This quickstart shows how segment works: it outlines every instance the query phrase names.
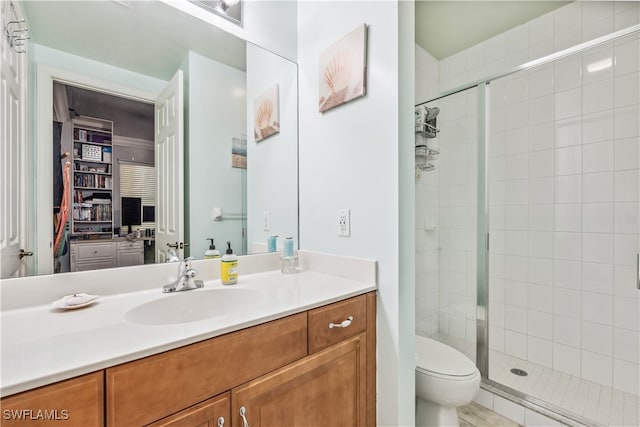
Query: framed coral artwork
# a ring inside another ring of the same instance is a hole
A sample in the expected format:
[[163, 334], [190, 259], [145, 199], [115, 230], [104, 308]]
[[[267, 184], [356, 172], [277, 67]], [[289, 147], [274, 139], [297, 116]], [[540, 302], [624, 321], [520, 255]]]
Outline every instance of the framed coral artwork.
[[367, 24], [362, 24], [323, 51], [320, 56], [319, 65], [320, 78], [319, 83], [319, 111], [323, 112], [365, 95], [366, 91], [366, 68], [367, 46]]
[[276, 84], [254, 99], [254, 132], [255, 142], [259, 142], [268, 137], [280, 132], [279, 113], [279, 85]]

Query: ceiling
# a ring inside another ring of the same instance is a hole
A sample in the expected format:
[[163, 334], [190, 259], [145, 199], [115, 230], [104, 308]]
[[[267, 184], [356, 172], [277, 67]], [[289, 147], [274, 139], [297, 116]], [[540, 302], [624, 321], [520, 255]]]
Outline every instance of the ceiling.
[[416, 43], [440, 61], [445, 58], [540, 16], [569, 3], [569, 1], [532, 1], [522, 0], [500, 1], [463, 1], [449, 0], [443, 1], [417, 0], [415, 7], [415, 31]]
[[241, 70], [245, 70], [245, 41], [160, 1], [72, 1], [31, 0], [22, 2], [31, 35], [31, 42], [164, 80], [169, 80], [183, 62], [188, 51], [192, 51], [206, 57]]

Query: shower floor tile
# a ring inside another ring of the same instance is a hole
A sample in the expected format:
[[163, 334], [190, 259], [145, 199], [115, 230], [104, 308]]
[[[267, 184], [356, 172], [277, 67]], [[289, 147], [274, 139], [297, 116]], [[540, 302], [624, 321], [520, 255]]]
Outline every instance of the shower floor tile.
[[[499, 352], [491, 350], [489, 356], [489, 373], [491, 380], [520, 391], [540, 400], [548, 402], [565, 410], [605, 426], [631, 426], [636, 427], [640, 425], [640, 397], [626, 392], [589, 381]], [[476, 347], [475, 343], [442, 334], [432, 337], [459, 350], [475, 361], [475, 355]], [[528, 376], [518, 376], [509, 371], [513, 368], [521, 369], [527, 372]]]
[[[638, 413], [640, 409], [640, 397], [557, 371], [495, 351], [490, 351], [489, 375], [492, 380], [530, 395], [543, 401], [547, 401], [568, 411], [607, 426], [639, 426]], [[518, 376], [510, 372], [513, 367], [527, 371], [527, 376]]]

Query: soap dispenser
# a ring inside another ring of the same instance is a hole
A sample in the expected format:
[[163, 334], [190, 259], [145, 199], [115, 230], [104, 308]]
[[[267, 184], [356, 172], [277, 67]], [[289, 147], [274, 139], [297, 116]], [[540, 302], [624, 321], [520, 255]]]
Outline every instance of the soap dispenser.
[[221, 280], [222, 284], [227, 285], [232, 285], [237, 283], [238, 273], [237, 267], [238, 263], [237, 255], [233, 254], [233, 251], [231, 247], [231, 242], [227, 240], [227, 248], [226, 253], [221, 259], [221, 263], [220, 267], [221, 271]]
[[209, 249], [205, 251], [204, 256], [205, 259], [220, 258], [220, 252], [216, 249], [213, 238], [209, 238], [205, 239], [211, 242], [209, 246]]

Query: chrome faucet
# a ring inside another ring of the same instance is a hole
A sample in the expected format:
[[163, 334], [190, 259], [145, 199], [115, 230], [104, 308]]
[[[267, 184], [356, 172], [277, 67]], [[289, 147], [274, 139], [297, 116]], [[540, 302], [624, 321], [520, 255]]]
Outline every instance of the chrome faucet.
[[172, 283], [163, 286], [163, 292], [167, 293], [185, 291], [204, 287], [203, 281], [194, 279], [197, 274], [197, 270], [191, 268], [191, 261], [194, 257], [189, 257], [180, 262], [178, 268], [178, 278]]

